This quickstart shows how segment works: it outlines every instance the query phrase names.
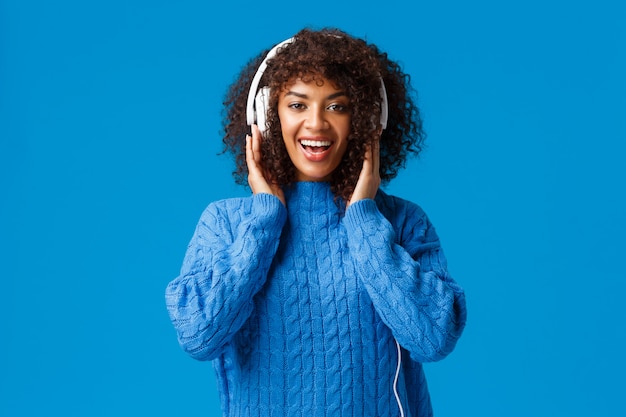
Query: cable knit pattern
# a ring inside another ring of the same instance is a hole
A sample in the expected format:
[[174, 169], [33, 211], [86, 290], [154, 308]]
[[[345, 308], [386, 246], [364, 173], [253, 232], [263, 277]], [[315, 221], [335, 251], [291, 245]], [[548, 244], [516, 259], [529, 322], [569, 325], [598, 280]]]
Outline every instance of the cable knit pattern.
[[287, 210], [275, 196], [264, 194], [212, 203], [203, 213], [187, 251], [180, 275], [168, 285], [166, 292], [167, 307], [182, 348], [197, 360], [213, 360], [219, 385], [224, 416], [358, 416], [387, 417], [400, 415], [393, 391], [393, 381], [397, 364], [396, 339], [403, 348], [402, 372], [398, 388], [406, 414], [414, 417], [431, 416], [433, 412], [421, 362], [440, 360], [452, 351], [465, 326], [466, 312], [463, 291], [448, 274], [445, 260], [435, 230], [419, 206], [380, 191], [375, 200], [362, 200], [351, 205], [345, 212], [335, 204], [329, 185], [325, 183], [301, 182], [285, 189]]

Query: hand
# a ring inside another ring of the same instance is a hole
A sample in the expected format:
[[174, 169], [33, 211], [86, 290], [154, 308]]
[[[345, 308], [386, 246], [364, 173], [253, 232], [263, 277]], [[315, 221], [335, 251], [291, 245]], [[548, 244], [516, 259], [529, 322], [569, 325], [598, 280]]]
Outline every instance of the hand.
[[261, 145], [262, 137], [257, 125], [252, 125], [252, 136], [246, 135], [246, 161], [248, 169], [248, 182], [254, 194], [264, 193], [271, 194], [279, 198], [283, 205], [286, 205], [284, 194], [279, 185], [268, 180], [268, 176], [263, 167], [263, 162], [262, 158]]
[[380, 172], [380, 150], [379, 139], [376, 139], [366, 150], [361, 172], [354, 190], [348, 202], [348, 206], [357, 201], [364, 199], [374, 199], [381, 183]]

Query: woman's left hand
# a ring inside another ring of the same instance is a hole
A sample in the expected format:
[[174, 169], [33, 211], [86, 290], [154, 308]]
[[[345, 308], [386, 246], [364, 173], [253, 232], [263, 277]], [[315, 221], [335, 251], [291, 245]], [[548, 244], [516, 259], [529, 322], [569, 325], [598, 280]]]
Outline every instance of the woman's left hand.
[[379, 138], [370, 145], [366, 151], [361, 172], [354, 190], [348, 202], [348, 206], [357, 201], [364, 199], [374, 199], [381, 183], [380, 172], [380, 153]]

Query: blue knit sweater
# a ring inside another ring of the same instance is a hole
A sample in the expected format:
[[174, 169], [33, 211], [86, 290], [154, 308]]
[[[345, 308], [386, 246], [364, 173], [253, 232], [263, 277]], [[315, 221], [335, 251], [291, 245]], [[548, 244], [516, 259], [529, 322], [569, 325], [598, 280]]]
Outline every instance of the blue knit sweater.
[[396, 340], [402, 348], [402, 369], [397, 387], [405, 415], [419, 417], [433, 415], [421, 362], [440, 360], [452, 351], [464, 327], [466, 316], [464, 293], [448, 274], [438, 237], [424, 212], [416, 205], [380, 191], [375, 200], [364, 200], [354, 203], [344, 212], [336, 205], [328, 183], [300, 182], [285, 189], [286, 207], [274, 195], [262, 194], [212, 203], [202, 215], [187, 251], [180, 275], [168, 285], [166, 292], [167, 307], [182, 348], [197, 360], [214, 360], [224, 416], [358, 416], [387, 417], [400, 415], [393, 387], [398, 360]]

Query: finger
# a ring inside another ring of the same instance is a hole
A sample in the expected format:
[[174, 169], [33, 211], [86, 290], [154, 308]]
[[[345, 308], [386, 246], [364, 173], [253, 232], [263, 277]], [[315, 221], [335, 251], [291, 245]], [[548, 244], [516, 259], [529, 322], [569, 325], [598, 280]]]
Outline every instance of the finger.
[[252, 128], [252, 149], [255, 161], [260, 164], [262, 160], [261, 145], [262, 138], [259, 130], [257, 125], [253, 123]]
[[263, 142], [263, 136], [260, 131], [257, 124], [252, 125], [253, 141], [253, 149], [256, 161], [260, 171], [262, 171], [262, 174], [268, 183], [271, 184], [274, 182], [270, 171], [266, 167], [264, 161], [263, 155], [263, 151], [261, 146]]
[[373, 142], [372, 147], [372, 172], [375, 176], [379, 176], [380, 174], [380, 141], [381, 140], [377, 139]]
[[367, 175], [372, 173], [373, 171], [373, 155], [372, 151], [373, 149], [373, 144], [370, 144], [366, 146], [361, 174], [362, 175]]
[[252, 138], [250, 135], [246, 135], [246, 161], [249, 173], [253, 173], [257, 168], [257, 167], [252, 148]]
[[246, 134], [245, 139], [245, 149], [246, 161], [249, 166], [253, 158], [252, 157], [251, 140], [251, 136]]

